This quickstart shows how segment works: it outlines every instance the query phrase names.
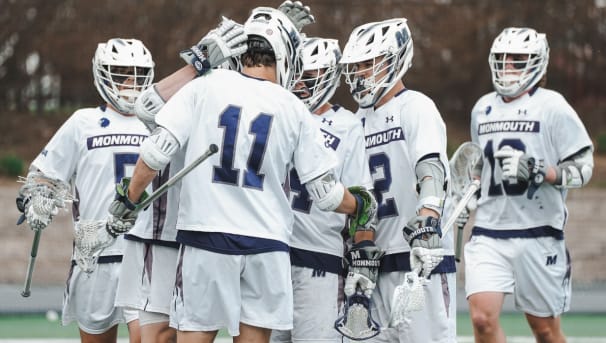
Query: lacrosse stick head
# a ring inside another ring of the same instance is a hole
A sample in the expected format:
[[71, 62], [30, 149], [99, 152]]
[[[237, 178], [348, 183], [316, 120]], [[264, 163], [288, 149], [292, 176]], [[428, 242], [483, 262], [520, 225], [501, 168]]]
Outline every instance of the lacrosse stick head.
[[371, 299], [364, 295], [361, 291], [357, 291], [356, 293], [346, 298], [344, 309], [344, 314], [335, 321], [334, 327], [340, 334], [352, 340], [359, 341], [368, 339], [380, 334], [380, 327], [378, 323], [373, 320], [370, 309]]
[[473, 176], [472, 174], [473, 168], [477, 162], [482, 156], [483, 153], [481, 147], [475, 143], [471, 142], [465, 142], [458, 147], [449, 162], [450, 167], [451, 179], [450, 183], [453, 196], [460, 199], [469, 185], [473, 180]]
[[19, 177], [18, 183], [24, 183], [20, 190], [21, 203], [24, 208], [24, 215], [31, 229], [36, 230], [40, 230], [49, 225], [53, 218], [61, 208], [65, 209], [67, 203], [74, 201], [71, 191], [70, 185], [61, 180], [48, 177], [40, 172], [31, 172], [25, 177]]
[[416, 269], [414, 271], [408, 272], [404, 275], [404, 282], [395, 288], [394, 293], [392, 298], [390, 327], [396, 327], [410, 320], [408, 317], [411, 312], [422, 310], [425, 303], [425, 295], [423, 286], [426, 284], [427, 280], [419, 275], [420, 270]]
[[103, 250], [114, 242], [116, 238], [110, 235], [106, 229], [107, 222], [102, 220], [80, 220], [75, 224], [74, 239], [74, 259], [78, 266], [86, 273], [91, 273], [95, 268], [99, 255]]

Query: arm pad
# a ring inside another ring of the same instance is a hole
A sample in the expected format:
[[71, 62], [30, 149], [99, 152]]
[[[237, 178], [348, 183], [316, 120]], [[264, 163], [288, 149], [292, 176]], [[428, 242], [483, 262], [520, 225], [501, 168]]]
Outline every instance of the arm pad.
[[588, 147], [583, 149], [556, 166], [556, 179], [554, 185], [559, 188], [580, 188], [588, 183], [592, 175], [593, 165], [594, 166], [591, 148]]
[[340, 205], [343, 200], [345, 189], [342, 183], [337, 181], [332, 171], [330, 171], [310, 181], [305, 184], [307, 190], [311, 196], [312, 199], [321, 211], [333, 211]]
[[445, 189], [445, 169], [438, 157], [430, 157], [420, 160], [416, 165], [415, 170], [418, 182], [419, 192], [419, 198], [416, 209], [418, 213], [421, 208], [427, 208], [435, 211], [441, 215], [446, 194]]
[[157, 91], [155, 85], [153, 85], [146, 89], [137, 99], [134, 107], [134, 111], [138, 119], [147, 127], [150, 132], [152, 132], [156, 129], [157, 125], [155, 122], [155, 116], [165, 104], [165, 101]]
[[172, 156], [176, 153], [180, 146], [176, 138], [167, 130], [163, 127], [159, 126], [152, 133], [140, 146], [140, 158], [144, 161], [147, 166], [156, 171], [164, 168], [169, 163]]

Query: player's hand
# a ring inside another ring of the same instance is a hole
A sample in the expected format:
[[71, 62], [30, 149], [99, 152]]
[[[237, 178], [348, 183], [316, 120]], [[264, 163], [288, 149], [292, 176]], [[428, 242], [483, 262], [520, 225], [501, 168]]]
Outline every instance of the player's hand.
[[525, 154], [523, 151], [514, 149], [511, 146], [505, 145], [494, 154], [494, 157], [501, 160], [502, 164], [502, 177], [503, 181], [507, 181], [511, 184], [517, 184], [518, 181], [528, 181], [530, 176], [529, 163], [530, 156]]
[[416, 216], [409, 221], [403, 230], [404, 237], [409, 244], [411, 248], [410, 260], [412, 269], [422, 269], [423, 276], [428, 277], [436, 266], [442, 261], [444, 254], [444, 250], [442, 249], [441, 232], [438, 219], [430, 216]]
[[295, 26], [298, 31], [300, 32], [304, 26], [315, 22], [315, 18], [311, 13], [310, 6], [304, 6], [300, 1], [296, 1], [286, 0], [277, 8], [286, 15], [292, 22]]
[[216, 28], [212, 30], [195, 45], [190, 48], [180, 52], [180, 57], [195, 68], [199, 76], [203, 75], [211, 69], [219, 66], [227, 60], [241, 55], [247, 51], [247, 36], [244, 31], [243, 26], [223, 16], [222, 21]]
[[347, 297], [352, 296], [358, 288], [368, 297], [370, 297], [376, 285], [380, 264], [380, 259], [385, 253], [375, 245], [373, 241], [366, 240], [358, 243], [354, 243], [351, 249], [346, 253], [344, 261], [347, 265], [349, 270], [345, 281], [344, 292]]
[[373, 231], [377, 221], [377, 210], [378, 206], [376, 200], [371, 192], [360, 186], [348, 187], [349, 192], [356, 198], [357, 208], [355, 215], [348, 216], [349, 222], [349, 233], [351, 237], [354, 237], [356, 231]]
[[[130, 178], [124, 177], [119, 184], [116, 184], [116, 191], [115, 200], [110, 204], [108, 222], [108, 232], [115, 237], [121, 234], [123, 234], [131, 230], [134, 225], [137, 218], [137, 205], [128, 199], [127, 192], [130, 181]], [[143, 201], [147, 197], [147, 193], [144, 193], [139, 201]]]
[[58, 210], [55, 199], [51, 197], [53, 193], [46, 185], [41, 184], [35, 186], [33, 191], [31, 185], [27, 196], [24, 189], [29, 186], [23, 185], [20, 189], [16, 199], [16, 204], [17, 208], [22, 214], [16, 224], [19, 225], [25, 221], [26, 221], [32, 230], [41, 230], [45, 228], [51, 223], [53, 218], [58, 212]]

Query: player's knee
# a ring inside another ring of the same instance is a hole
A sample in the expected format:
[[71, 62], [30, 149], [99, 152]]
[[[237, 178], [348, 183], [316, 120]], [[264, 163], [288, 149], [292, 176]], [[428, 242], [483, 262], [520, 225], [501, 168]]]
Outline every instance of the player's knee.
[[487, 313], [483, 312], [479, 312], [475, 311], [477, 312], [471, 313], [471, 320], [474, 328], [478, 333], [483, 334], [490, 334], [498, 330], [498, 317], [491, 316]]

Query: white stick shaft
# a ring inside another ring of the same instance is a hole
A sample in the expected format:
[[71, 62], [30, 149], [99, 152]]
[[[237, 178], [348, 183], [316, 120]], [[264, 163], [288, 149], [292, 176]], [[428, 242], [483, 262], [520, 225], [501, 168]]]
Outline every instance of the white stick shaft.
[[457, 204], [453, 211], [450, 215], [446, 223], [442, 228], [442, 235], [443, 238], [453, 225], [458, 217], [465, 208], [467, 204], [471, 199], [480, 186], [480, 180], [474, 180], [468, 187], [466, 191], [461, 199]]

